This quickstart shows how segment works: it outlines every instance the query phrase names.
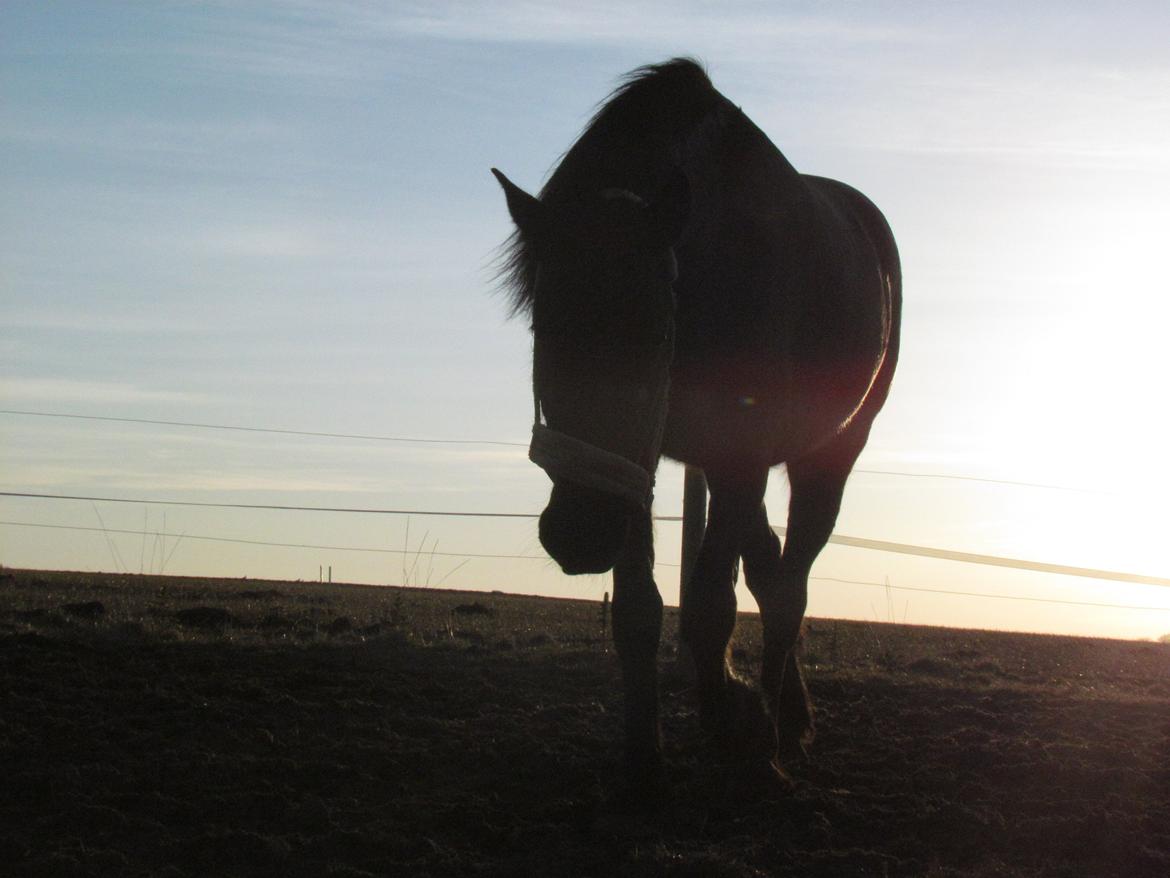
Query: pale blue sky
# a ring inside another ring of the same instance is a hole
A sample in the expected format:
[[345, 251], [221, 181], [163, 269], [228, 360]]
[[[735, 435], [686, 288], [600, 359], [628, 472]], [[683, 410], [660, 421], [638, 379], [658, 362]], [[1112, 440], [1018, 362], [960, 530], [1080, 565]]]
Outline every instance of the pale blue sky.
[[[621, 73], [641, 64], [692, 53], [801, 170], [837, 177], [860, 187], [886, 211], [903, 252], [907, 305], [903, 362], [890, 400], [861, 468], [1061, 485], [1059, 490], [860, 473], [852, 480], [838, 531], [856, 536], [1114, 570], [1170, 576], [1164, 532], [1167, 278], [1162, 266], [1170, 207], [1170, 9], [1163, 3], [1125, 4], [1123, 13], [1075, 3], [581, 3], [571, 11], [544, 3], [4, 3], [0, 19], [0, 408], [376, 435], [526, 441], [531, 415], [528, 335], [490, 291], [493, 250], [510, 229], [490, 165], [535, 191]], [[539, 512], [548, 482], [517, 447], [402, 445], [0, 415], [0, 491], [300, 505]], [[167, 509], [169, 572], [306, 578], [332, 563], [336, 579], [401, 583], [403, 562], [395, 555], [251, 546], [195, 540], [189, 536], [390, 549], [439, 542], [437, 552], [540, 554], [533, 523], [428, 518], [400, 519], [174, 508]], [[137, 536], [0, 525], [0, 563], [23, 566], [147, 570], [163, 509], [0, 498], [1, 520], [136, 531]], [[1170, 589], [1055, 577], [830, 547], [814, 572], [822, 577], [1080, 601], [1170, 607]], [[1145, 636], [1170, 632], [1170, 614], [891, 591], [898, 620]], [[607, 578], [564, 579], [548, 561], [450, 558], [427, 550], [432, 584], [601, 597]], [[891, 616], [882, 588], [818, 581], [811, 612], [880, 620]], [[675, 466], [661, 470], [658, 512], [677, 515], [681, 478]], [[677, 526], [660, 524], [661, 560], [676, 560]], [[778, 471], [770, 496], [776, 523], [783, 521], [784, 480]], [[662, 567], [659, 579], [670, 601], [678, 572]]]

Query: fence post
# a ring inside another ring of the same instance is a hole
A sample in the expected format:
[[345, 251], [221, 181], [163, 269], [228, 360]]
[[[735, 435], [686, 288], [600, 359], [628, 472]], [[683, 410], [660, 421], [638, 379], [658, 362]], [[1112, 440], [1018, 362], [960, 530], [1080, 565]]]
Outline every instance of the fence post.
[[686, 465], [684, 479], [680, 590], [679, 588], [680, 608], [685, 602], [689, 581], [696, 562], [705, 531], [706, 519], [707, 484], [703, 469]]

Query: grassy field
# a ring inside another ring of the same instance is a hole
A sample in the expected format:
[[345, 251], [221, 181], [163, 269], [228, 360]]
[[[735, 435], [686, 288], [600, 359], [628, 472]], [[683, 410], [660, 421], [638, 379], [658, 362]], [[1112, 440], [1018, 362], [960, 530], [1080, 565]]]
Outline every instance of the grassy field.
[[[796, 768], [791, 792], [754, 787], [711, 755], [700, 735], [686, 676], [674, 661], [675, 615], [669, 612], [661, 659], [669, 796], [655, 807], [628, 808], [619, 799], [620, 699], [616, 664], [597, 603], [476, 593], [293, 583], [5, 570], [0, 581], [0, 871], [12, 875], [662, 876], [865, 875], [1001, 876], [1170, 876], [1170, 645], [812, 620], [803, 647], [820, 730], [807, 764]], [[736, 664], [755, 669], [761, 645], [758, 619], [743, 616], [733, 651]]]

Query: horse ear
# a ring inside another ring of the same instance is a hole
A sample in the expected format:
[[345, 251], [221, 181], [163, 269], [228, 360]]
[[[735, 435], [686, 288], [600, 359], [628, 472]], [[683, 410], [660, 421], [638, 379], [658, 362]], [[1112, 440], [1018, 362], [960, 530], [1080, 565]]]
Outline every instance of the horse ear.
[[518, 187], [496, 168], [492, 168], [491, 172], [500, 184], [504, 191], [509, 212], [520, 233], [530, 239], [539, 238], [546, 225], [546, 207], [535, 197]]
[[667, 183], [649, 207], [656, 243], [666, 247], [672, 247], [681, 236], [689, 219], [691, 204], [689, 179], [681, 170], [675, 169]]

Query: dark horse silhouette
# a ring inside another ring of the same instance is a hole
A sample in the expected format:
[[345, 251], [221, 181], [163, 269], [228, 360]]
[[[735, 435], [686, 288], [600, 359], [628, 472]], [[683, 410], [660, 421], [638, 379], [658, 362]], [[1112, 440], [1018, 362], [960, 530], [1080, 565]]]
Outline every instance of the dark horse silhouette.
[[[901, 293], [900, 263], [890, 229], [872, 202], [842, 182], [798, 173], [756, 125], [716, 89], [698, 63], [679, 59], [635, 70], [604, 103], [536, 199], [495, 170], [517, 229], [507, 245], [504, 268], [515, 311], [531, 315], [536, 416], [530, 455], [554, 480], [539, 526], [541, 543], [567, 574], [614, 571], [613, 630], [624, 681], [627, 775], [634, 785], [658, 781], [662, 771], [656, 669], [663, 606], [652, 572], [651, 487], [661, 454], [703, 469], [710, 487], [709, 525], [681, 606], [681, 636], [693, 656], [703, 726], [715, 739], [745, 756], [763, 756], [777, 772], [812, 739], [812, 712], [795, 651], [805, 609], [810, 568], [833, 530], [847, 477], [887, 396], [897, 359]], [[762, 616], [765, 643], [759, 692], [735, 676], [726, 658], [736, 610], [734, 587], [740, 557]], [[786, 463], [791, 493], [785, 546], [770, 528], [763, 500], [770, 466]]]

